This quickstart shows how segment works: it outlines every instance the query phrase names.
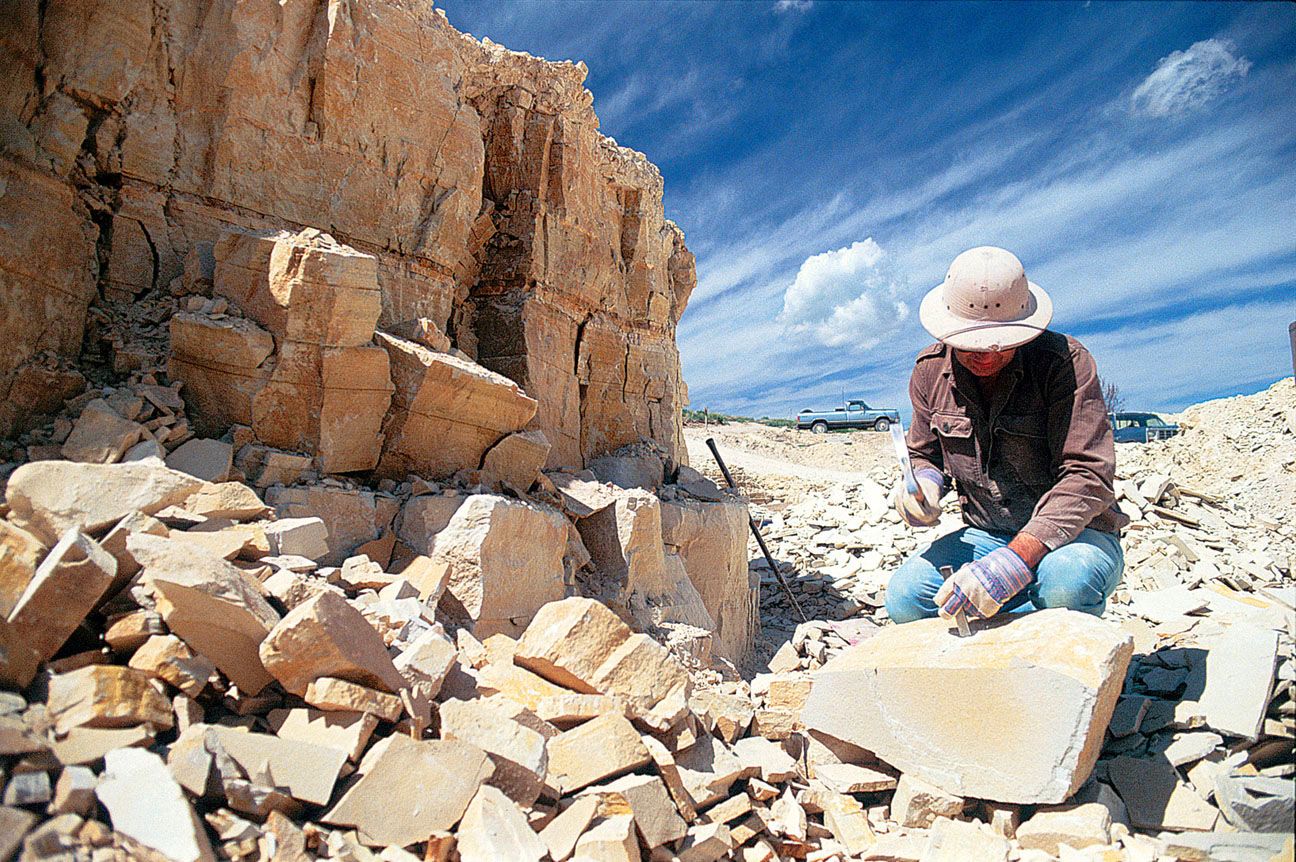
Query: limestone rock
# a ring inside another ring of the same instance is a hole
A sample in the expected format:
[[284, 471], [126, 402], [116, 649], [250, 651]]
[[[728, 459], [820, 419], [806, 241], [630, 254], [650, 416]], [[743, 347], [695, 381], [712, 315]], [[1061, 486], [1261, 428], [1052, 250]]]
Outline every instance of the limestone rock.
[[[566, 731], [548, 742], [549, 770], [550, 780], [564, 795], [604, 779], [630, 771], [648, 763], [652, 759], [638, 734], [628, 720], [621, 715], [610, 713]], [[590, 752], [598, 752], [598, 757], [591, 757]]]
[[457, 739], [474, 745], [487, 752], [496, 767], [489, 784], [501, 790], [517, 803], [528, 806], [534, 803], [542, 791], [548, 768], [545, 736], [515, 721], [487, 699], [470, 701], [450, 700], [440, 705], [441, 735], [443, 739]]
[[545, 464], [550, 448], [549, 443], [543, 432], [539, 430], [513, 433], [503, 438], [486, 452], [481, 463], [485, 484], [492, 485], [503, 482], [524, 492], [529, 489]]
[[244, 692], [255, 695], [271, 680], [258, 655], [259, 645], [279, 620], [279, 616], [243, 572], [221, 559], [189, 545], [146, 534], [132, 534], [127, 541], [127, 547], [143, 568], [143, 575], [158, 593], [158, 609], [170, 630], [180, 637], [195, 651], [209, 659]]
[[481, 637], [499, 631], [514, 634], [520, 632], [544, 604], [564, 598], [564, 588], [562, 559], [566, 544], [566, 522], [559, 513], [525, 502], [492, 495], [473, 495], [462, 503], [443, 530], [437, 534], [429, 555], [435, 561], [444, 561], [449, 567], [448, 583], [440, 606], [454, 617], [469, 623]]
[[436, 631], [427, 631], [417, 637], [404, 648], [393, 662], [397, 670], [408, 683], [419, 683], [427, 697], [434, 698], [458, 659], [458, 654], [453, 644], [443, 635]]
[[418, 495], [408, 500], [403, 507], [395, 530], [401, 541], [420, 554], [429, 554], [437, 534], [444, 530], [467, 496], [456, 493]]
[[1011, 848], [1008, 841], [992, 832], [986, 825], [976, 822], [941, 818], [934, 824], [929, 834], [927, 844], [922, 853], [920, 862], [1007, 862]]
[[320, 819], [323, 823], [355, 827], [366, 844], [407, 846], [427, 839], [435, 832], [451, 829], [461, 818], [482, 784], [493, 773], [490, 761], [484, 752], [466, 743], [445, 740], [415, 741], [403, 736], [393, 736], [375, 757], [366, 756], [361, 776]]
[[176, 862], [211, 862], [215, 859], [204, 828], [180, 787], [157, 755], [143, 750], [124, 748], [107, 753], [105, 771], [95, 792], [107, 810], [114, 830]]
[[928, 828], [940, 817], [955, 818], [963, 812], [965, 802], [963, 798], [946, 792], [909, 774], [905, 774], [900, 777], [891, 805], [892, 818], [905, 827]]
[[595, 600], [579, 597], [571, 597], [545, 606], [537, 612], [518, 643], [515, 658], [516, 663], [560, 685], [578, 692], [593, 694], [599, 693], [591, 682], [600, 666], [632, 634], [628, 626], [605, 606]]
[[253, 489], [239, 482], [223, 482], [205, 485], [185, 500], [184, 505], [185, 510], [211, 519], [227, 519], [235, 521], [244, 521], [261, 517], [269, 512], [270, 508], [262, 502]]
[[6, 487], [6, 501], [11, 510], [10, 519], [50, 545], [71, 527], [94, 535], [135, 511], [153, 514], [168, 506], [181, 504], [202, 485], [201, 480], [151, 462], [105, 465], [50, 461], [37, 461], [20, 466], [10, 477]]
[[495, 862], [506, 859], [518, 862], [539, 862], [548, 852], [546, 845], [532, 829], [525, 816], [515, 803], [493, 786], [482, 786], [470, 803], [457, 830], [457, 844], [461, 862]]
[[362, 545], [378, 538], [390, 529], [397, 511], [397, 501], [388, 495], [360, 489], [316, 485], [300, 487], [273, 487], [266, 491], [266, 499], [280, 518], [289, 519], [316, 517], [323, 521], [325, 552], [314, 558], [323, 565], [339, 565]]
[[355, 762], [359, 759], [378, 724], [378, 719], [373, 715], [360, 712], [327, 711], [302, 708], [272, 710], [267, 717], [270, 727], [283, 739], [336, 749]]
[[614, 814], [602, 820], [579, 838], [574, 853], [574, 859], [585, 862], [636, 862], [642, 858], [636, 836], [636, 819], [628, 814]]
[[[1107, 622], [1071, 611], [1050, 610], [980, 625], [970, 639], [958, 638], [941, 619], [892, 627], [846, 650], [815, 675], [815, 682], [802, 714], [807, 727], [875, 752], [884, 761], [953, 793], [1004, 802], [1055, 803], [1065, 800], [1086, 780], [1095, 763], [1132, 654], [1132, 640]], [[1011, 735], [1000, 732], [1007, 722], [1015, 728]]]
[[74, 529], [69, 529], [45, 557], [8, 616], [8, 622], [18, 637], [45, 660], [51, 658], [104, 596], [114, 581], [117, 562], [93, 540]]
[[585, 789], [581, 794], [615, 794], [623, 797], [630, 807], [634, 824], [645, 847], [651, 850], [684, 837], [687, 827], [661, 778], [649, 775], [627, 775], [608, 783]]
[[329, 552], [327, 541], [328, 531], [321, 519], [317, 517], [281, 518], [264, 527], [268, 541], [270, 553], [279, 556], [299, 556], [318, 561], [322, 560]]
[[0, 619], [6, 619], [26, 589], [45, 553], [45, 547], [42, 542], [30, 533], [5, 520], [0, 519]]
[[306, 703], [318, 709], [348, 713], [360, 712], [373, 715], [385, 721], [393, 723], [399, 721], [403, 713], [403, 705], [399, 697], [342, 679], [324, 676], [311, 679], [303, 696]]
[[188, 474], [212, 483], [221, 483], [228, 479], [233, 463], [233, 445], [220, 440], [195, 438], [180, 445], [166, 457], [166, 463], [169, 468]]
[[214, 664], [203, 656], [195, 655], [184, 642], [172, 635], [154, 635], [138, 648], [131, 657], [128, 666], [151, 674], [169, 683], [191, 697], [198, 697], [216, 671]]
[[152, 684], [148, 674], [131, 668], [109, 665], [91, 665], [71, 672], [56, 675], [50, 680], [47, 710], [56, 730], [60, 735], [78, 727], [105, 728], [129, 727], [147, 722], [161, 728], [172, 727], [173, 717], [170, 703]]
[[387, 652], [381, 636], [360, 613], [343, 598], [331, 592], [325, 592], [294, 608], [267, 634], [260, 646], [260, 655], [265, 667], [290, 693], [304, 694], [310, 682], [321, 677], [334, 677], [388, 692], [395, 692], [406, 685]]
[[144, 426], [122, 417], [103, 399], [97, 399], [86, 405], [62, 448], [62, 455], [70, 461], [99, 464], [116, 463], [146, 432]]
[[539, 834], [554, 862], [563, 862], [570, 857], [580, 839], [599, 812], [602, 800], [593, 796], [583, 796], [578, 798], [546, 825]]
[[1059, 845], [1064, 844], [1078, 850], [1091, 846], [1108, 844], [1110, 840], [1111, 817], [1106, 807], [1098, 803], [1087, 803], [1079, 805], [1040, 810], [1026, 822], [1017, 827], [1016, 839], [1023, 848], [1042, 850], [1052, 855], [1057, 855]]
[[217, 749], [230, 757], [249, 777], [265, 771], [272, 777], [274, 786], [298, 801], [316, 805], [327, 805], [341, 769], [347, 758], [345, 753], [336, 748], [287, 739], [278, 736], [217, 726], [195, 725], [182, 738], [204, 737], [209, 750]]

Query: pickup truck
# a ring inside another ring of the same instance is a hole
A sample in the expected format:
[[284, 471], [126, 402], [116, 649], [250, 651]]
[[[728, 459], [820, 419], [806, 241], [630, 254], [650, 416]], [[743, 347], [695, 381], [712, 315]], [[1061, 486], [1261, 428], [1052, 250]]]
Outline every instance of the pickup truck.
[[1113, 430], [1114, 443], [1133, 442], [1147, 442], [1166, 439], [1180, 433], [1180, 426], [1167, 423], [1156, 414], [1140, 412], [1121, 412], [1108, 414]]
[[798, 413], [796, 417], [796, 427], [803, 430], [808, 429], [817, 434], [825, 433], [830, 430], [871, 428], [878, 431], [887, 431], [891, 425], [900, 421], [899, 412], [895, 409], [871, 409], [863, 400], [850, 400], [843, 406], [830, 411], [818, 411], [807, 409]]

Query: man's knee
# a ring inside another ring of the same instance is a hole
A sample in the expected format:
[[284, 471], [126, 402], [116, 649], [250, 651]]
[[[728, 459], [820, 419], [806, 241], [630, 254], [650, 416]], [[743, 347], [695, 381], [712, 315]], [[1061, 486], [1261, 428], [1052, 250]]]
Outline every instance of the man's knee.
[[1093, 544], [1074, 542], [1049, 553], [1039, 565], [1031, 599], [1036, 608], [1065, 608], [1100, 615], [1105, 609], [1107, 600], [1118, 581], [1122, 565], [1119, 557]]
[[936, 616], [937, 610], [934, 601], [935, 594], [939, 587], [940, 576], [934, 565], [916, 554], [899, 567], [888, 582], [886, 590], [885, 605], [889, 616], [895, 623], [903, 623]]

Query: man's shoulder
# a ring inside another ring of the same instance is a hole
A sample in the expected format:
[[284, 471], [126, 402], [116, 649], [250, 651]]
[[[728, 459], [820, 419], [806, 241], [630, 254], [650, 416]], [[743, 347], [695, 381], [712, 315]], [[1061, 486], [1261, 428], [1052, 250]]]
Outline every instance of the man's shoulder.
[[1036, 338], [1024, 346], [1026, 354], [1033, 358], [1037, 357], [1043, 359], [1065, 359], [1074, 360], [1081, 357], [1089, 357], [1089, 352], [1080, 341], [1072, 336], [1050, 330], [1046, 330]]
[[919, 351], [915, 361], [916, 365], [920, 365], [926, 360], [944, 358], [946, 350], [946, 345], [939, 341], [936, 341]]

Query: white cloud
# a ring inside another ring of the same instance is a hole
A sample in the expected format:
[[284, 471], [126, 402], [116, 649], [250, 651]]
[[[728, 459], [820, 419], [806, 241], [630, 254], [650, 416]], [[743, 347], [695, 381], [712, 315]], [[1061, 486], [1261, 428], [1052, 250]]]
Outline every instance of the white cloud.
[[792, 11], [799, 12], [807, 10], [813, 5], [812, 0], [777, 0], [774, 7], [775, 11], [780, 13]]
[[828, 347], [864, 350], [874, 347], [908, 317], [909, 307], [899, 297], [901, 284], [884, 250], [871, 237], [844, 248], [811, 256], [801, 266], [793, 283], [785, 290], [783, 309], [779, 319], [790, 334], [809, 334], [820, 344]]
[[1156, 68], [1131, 94], [1131, 110], [1139, 114], [1156, 117], [1165, 117], [1186, 113], [1200, 108], [1222, 93], [1227, 83], [1233, 78], [1245, 76], [1253, 64], [1246, 58], [1235, 56], [1236, 47], [1230, 40], [1212, 38], [1195, 43], [1186, 50], [1173, 52], [1159, 61]]

